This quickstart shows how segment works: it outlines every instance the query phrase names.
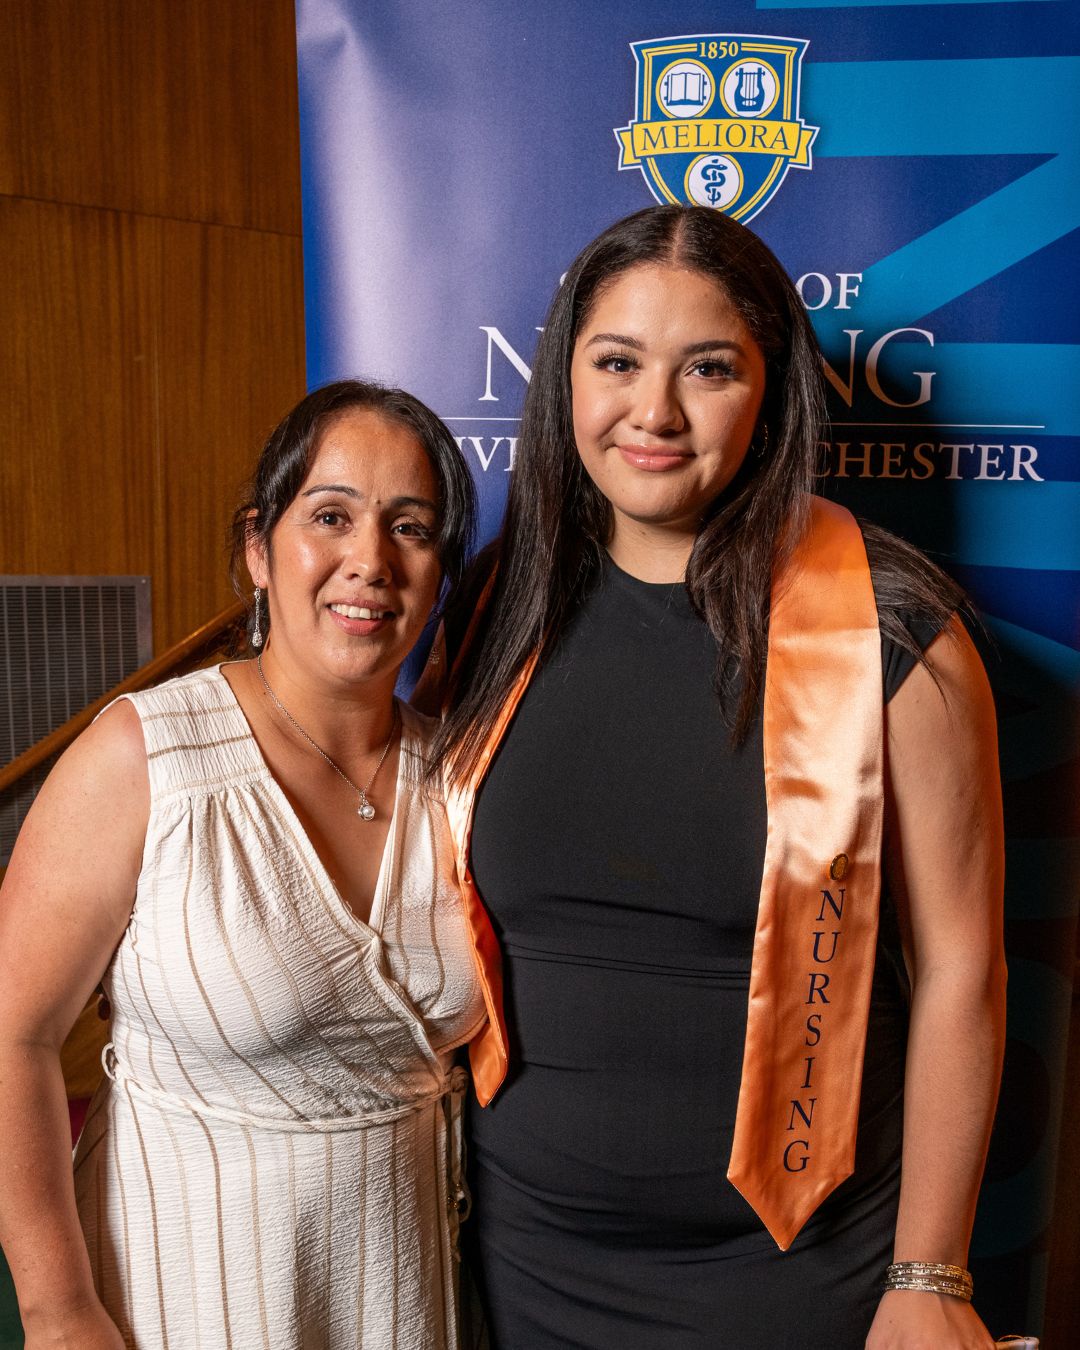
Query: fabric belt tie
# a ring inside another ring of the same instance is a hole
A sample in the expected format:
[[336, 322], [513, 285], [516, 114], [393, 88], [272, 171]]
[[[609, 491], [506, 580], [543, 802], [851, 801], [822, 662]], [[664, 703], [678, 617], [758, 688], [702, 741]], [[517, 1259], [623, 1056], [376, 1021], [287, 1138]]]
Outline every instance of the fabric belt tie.
[[[130, 1075], [117, 1059], [114, 1043], [108, 1042], [102, 1053], [102, 1063], [106, 1077], [132, 1095], [168, 1112], [186, 1114], [266, 1131], [294, 1133], [327, 1133], [350, 1132], [393, 1122], [444, 1098], [461, 1099], [465, 1089], [465, 1072], [458, 1065], [430, 1092], [406, 1102], [382, 1109], [342, 1116], [310, 1119], [291, 1119], [252, 1114], [238, 1109], [192, 1101], [173, 1093], [140, 1082]], [[461, 1135], [460, 1119], [455, 1127]], [[460, 1117], [460, 1103], [455, 1112]], [[448, 1126], [452, 1118], [448, 1113]]]

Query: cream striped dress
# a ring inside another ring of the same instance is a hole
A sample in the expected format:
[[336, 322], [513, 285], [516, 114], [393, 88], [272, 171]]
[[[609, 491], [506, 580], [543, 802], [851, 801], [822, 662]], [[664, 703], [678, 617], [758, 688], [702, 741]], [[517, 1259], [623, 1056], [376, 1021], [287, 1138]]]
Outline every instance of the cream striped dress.
[[395, 809], [368, 924], [347, 909], [257, 747], [230, 687], [217, 667], [131, 697], [143, 724], [151, 783], [151, 814], [133, 915], [105, 980], [114, 1015], [105, 1077], [74, 1157], [77, 1202], [98, 1290], [129, 1345], [140, 1350], [449, 1350], [456, 1345], [455, 1287], [456, 1201], [461, 1196], [459, 1112], [465, 1077], [451, 1052], [480, 1029], [484, 1007], [468, 941], [442, 805], [421, 782], [427, 721], [405, 706]]

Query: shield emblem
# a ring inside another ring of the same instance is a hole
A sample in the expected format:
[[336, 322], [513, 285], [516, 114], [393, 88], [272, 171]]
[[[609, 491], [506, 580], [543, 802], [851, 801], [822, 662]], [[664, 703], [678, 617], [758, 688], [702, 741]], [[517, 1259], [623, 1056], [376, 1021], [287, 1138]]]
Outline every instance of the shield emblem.
[[756, 216], [777, 192], [789, 168], [811, 169], [811, 146], [819, 128], [805, 124], [800, 115], [801, 61], [809, 44], [806, 40], [742, 34], [678, 36], [630, 44], [636, 63], [635, 118], [628, 126], [614, 129], [620, 148], [619, 169], [641, 169], [653, 195], [662, 203], [693, 203], [718, 209], [744, 222]]

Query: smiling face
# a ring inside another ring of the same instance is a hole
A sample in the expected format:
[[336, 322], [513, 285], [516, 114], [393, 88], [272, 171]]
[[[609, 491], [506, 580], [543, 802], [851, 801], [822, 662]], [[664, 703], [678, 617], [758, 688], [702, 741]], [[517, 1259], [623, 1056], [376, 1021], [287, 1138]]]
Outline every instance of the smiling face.
[[620, 567], [646, 579], [674, 579], [655, 574], [686, 563], [704, 513], [736, 476], [753, 438], [765, 389], [765, 359], [746, 324], [721, 288], [706, 275], [675, 266], [649, 263], [626, 269], [600, 292], [577, 337], [571, 363], [574, 435], [584, 469], [612, 507], [613, 527], [608, 549]]
[[347, 686], [373, 681], [392, 686], [402, 661], [417, 640], [437, 598], [442, 573], [436, 548], [439, 496], [436, 475], [420, 441], [407, 427], [368, 408], [355, 408], [335, 416], [321, 431], [300, 489], [271, 532], [269, 550], [253, 540], [248, 549], [248, 568], [256, 585], [265, 588], [272, 618], [268, 657], [319, 682]]

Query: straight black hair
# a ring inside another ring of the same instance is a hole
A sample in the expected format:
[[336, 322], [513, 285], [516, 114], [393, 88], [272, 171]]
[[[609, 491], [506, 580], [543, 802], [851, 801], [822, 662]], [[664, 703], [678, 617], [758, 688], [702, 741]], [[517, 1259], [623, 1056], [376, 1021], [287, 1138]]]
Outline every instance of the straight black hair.
[[[284, 416], [265, 443], [244, 500], [234, 514], [230, 534], [230, 575], [237, 594], [247, 601], [245, 550], [255, 540], [268, 547], [273, 529], [300, 489], [321, 435], [332, 419], [355, 409], [369, 409], [414, 433], [431, 463], [438, 485], [439, 526], [436, 547], [444, 578], [443, 595], [460, 582], [474, 543], [476, 510], [475, 491], [470, 472], [447, 426], [424, 404], [406, 391], [357, 378], [333, 382], [312, 391]], [[269, 627], [268, 606], [262, 612], [263, 631]], [[248, 640], [254, 614], [248, 612]]]

